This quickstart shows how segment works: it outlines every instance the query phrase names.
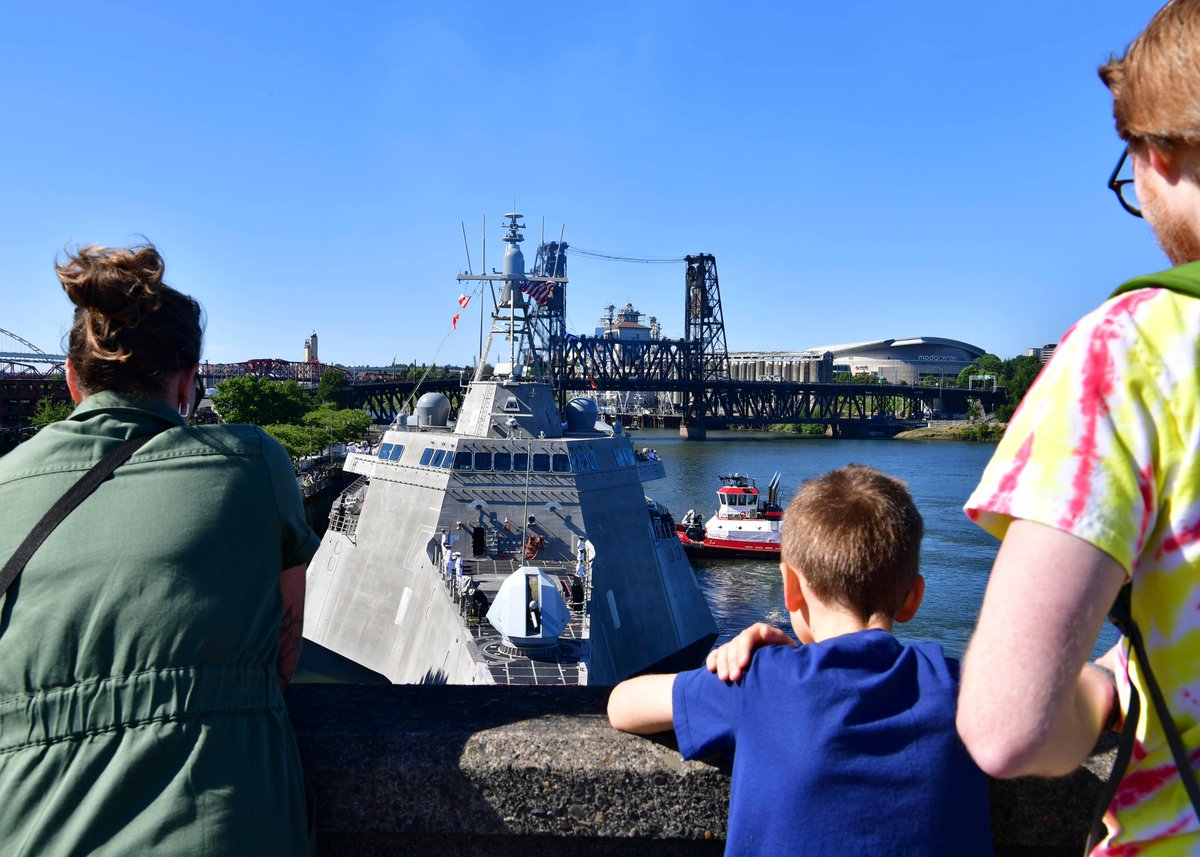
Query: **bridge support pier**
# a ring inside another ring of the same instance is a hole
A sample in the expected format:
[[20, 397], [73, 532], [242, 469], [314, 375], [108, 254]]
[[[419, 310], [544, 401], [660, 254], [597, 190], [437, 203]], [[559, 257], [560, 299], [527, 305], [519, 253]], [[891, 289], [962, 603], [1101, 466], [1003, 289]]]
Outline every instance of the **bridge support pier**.
[[681, 423], [679, 432], [682, 440], [704, 440], [706, 437], [706, 428], [702, 423], [696, 424]]

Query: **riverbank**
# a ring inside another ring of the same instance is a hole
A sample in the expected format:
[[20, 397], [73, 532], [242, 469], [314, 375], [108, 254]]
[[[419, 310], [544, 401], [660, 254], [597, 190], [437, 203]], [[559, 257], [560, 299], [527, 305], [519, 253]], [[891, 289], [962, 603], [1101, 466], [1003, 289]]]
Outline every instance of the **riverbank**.
[[908, 430], [895, 435], [895, 439], [902, 440], [952, 440], [996, 443], [1001, 439], [1007, 426], [1000, 423], [981, 423], [975, 424], [931, 427]]

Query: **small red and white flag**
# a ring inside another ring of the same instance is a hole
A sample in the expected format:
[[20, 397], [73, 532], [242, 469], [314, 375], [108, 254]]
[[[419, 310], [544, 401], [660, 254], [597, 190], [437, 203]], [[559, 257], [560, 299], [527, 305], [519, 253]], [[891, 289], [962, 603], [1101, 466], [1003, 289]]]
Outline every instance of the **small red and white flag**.
[[462, 313], [458, 313], [453, 316], [452, 321], [452, 330], [456, 330], [458, 322]]
[[465, 309], [471, 299], [471, 296], [464, 295], [460, 295], [458, 299], [458, 303], [461, 307]]

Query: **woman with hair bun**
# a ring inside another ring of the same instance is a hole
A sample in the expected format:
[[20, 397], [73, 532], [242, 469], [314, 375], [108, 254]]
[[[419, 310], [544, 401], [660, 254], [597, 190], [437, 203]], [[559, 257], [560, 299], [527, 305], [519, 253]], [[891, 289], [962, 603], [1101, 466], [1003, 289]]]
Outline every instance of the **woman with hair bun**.
[[55, 270], [76, 311], [68, 338], [67, 383], [77, 406], [70, 418], [49, 426], [0, 460], [0, 561], [23, 554], [25, 538], [94, 464], [130, 438], [150, 438], [56, 525], [29, 557], [0, 601], [0, 846], [5, 855], [113, 854], [228, 855], [298, 854], [309, 850], [311, 826], [299, 758], [281, 692], [294, 667], [300, 643], [305, 567], [319, 543], [307, 524], [292, 467], [283, 448], [252, 426], [193, 427], [185, 424], [203, 392], [196, 384], [202, 332], [200, 304], [163, 282], [163, 259], [152, 245], [113, 249], [92, 245], [73, 252]]

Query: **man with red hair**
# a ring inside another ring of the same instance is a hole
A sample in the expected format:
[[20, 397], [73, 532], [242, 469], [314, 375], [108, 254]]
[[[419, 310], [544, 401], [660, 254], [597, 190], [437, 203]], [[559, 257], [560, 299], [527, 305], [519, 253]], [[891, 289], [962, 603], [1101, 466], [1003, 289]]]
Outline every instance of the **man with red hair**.
[[[1114, 58], [1099, 71], [1112, 94], [1118, 135], [1128, 144], [1109, 182], [1127, 212], [1146, 219], [1175, 268], [1129, 282], [1070, 330], [1020, 408], [965, 510], [972, 520], [1002, 539], [977, 626], [965, 659], [957, 722], [966, 746], [983, 769], [995, 777], [1068, 774], [1086, 758], [1103, 729], [1126, 727], [1130, 759], [1104, 815], [1107, 831], [1092, 854], [1200, 854], [1200, 810], [1193, 795], [1195, 761], [1200, 755], [1200, 401], [1200, 11], [1200, 0], [1174, 0], [1160, 10], [1121, 58]], [[1127, 583], [1131, 614], [1145, 647], [1132, 654], [1126, 638], [1096, 664], [1087, 660], [1110, 606]], [[1140, 699], [1141, 717], [1129, 714]]]

